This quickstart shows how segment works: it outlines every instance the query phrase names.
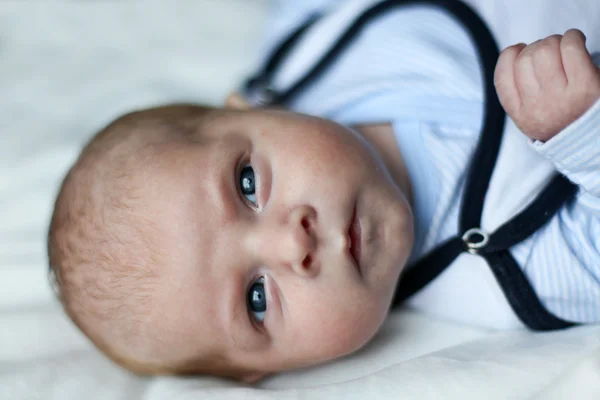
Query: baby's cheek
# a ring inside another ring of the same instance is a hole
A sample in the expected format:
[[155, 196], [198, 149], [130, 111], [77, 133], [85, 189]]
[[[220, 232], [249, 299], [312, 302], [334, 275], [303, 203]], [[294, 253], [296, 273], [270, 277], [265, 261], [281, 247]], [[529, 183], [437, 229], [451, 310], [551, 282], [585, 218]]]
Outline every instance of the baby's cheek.
[[312, 130], [312, 137], [307, 141], [304, 134], [296, 148], [304, 149], [304, 154], [309, 158], [323, 164], [319, 167], [326, 169], [330, 174], [340, 170], [340, 166], [351, 169], [363, 164], [368, 167], [372, 165], [371, 154], [365, 140], [353, 132], [336, 124], [328, 123]]
[[375, 334], [383, 322], [384, 317], [370, 308], [358, 305], [350, 308], [346, 305], [352, 302], [347, 302], [345, 306], [336, 307], [333, 303], [325, 310], [321, 310], [319, 319], [311, 317], [319, 314], [312, 314], [306, 317], [313, 319], [306, 325], [311, 327], [298, 337], [298, 341], [303, 341], [310, 345], [310, 349], [316, 360], [323, 361], [340, 357], [356, 351], [368, 342]]

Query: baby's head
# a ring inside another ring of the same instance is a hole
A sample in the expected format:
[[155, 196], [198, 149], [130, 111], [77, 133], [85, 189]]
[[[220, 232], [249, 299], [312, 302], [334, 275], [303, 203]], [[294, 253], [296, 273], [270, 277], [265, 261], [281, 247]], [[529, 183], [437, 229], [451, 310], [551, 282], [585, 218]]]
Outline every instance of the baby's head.
[[279, 110], [218, 109], [195, 106], [170, 106], [132, 113], [116, 120], [92, 139], [68, 174], [58, 195], [49, 233], [49, 257], [63, 306], [75, 323], [103, 352], [120, 364], [139, 373], [205, 373], [253, 381], [269, 373], [311, 365], [348, 354], [364, 345], [379, 329], [388, 310], [399, 275], [412, 247], [412, 220], [408, 203], [372, 147], [358, 134], [332, 122]]

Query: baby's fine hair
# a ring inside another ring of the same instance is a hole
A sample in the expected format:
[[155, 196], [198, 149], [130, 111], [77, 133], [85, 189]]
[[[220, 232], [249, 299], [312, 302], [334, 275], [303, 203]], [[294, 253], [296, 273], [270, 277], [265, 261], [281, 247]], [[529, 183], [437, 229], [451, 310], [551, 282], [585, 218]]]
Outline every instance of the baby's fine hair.
[[[161, 362], [162, 352], [168, 352], [148, 330], [143, 319], [152, 305], [152, 295], [157, 283], [156, 267], [162, 265], [163, 257], [155, 235], [149, 234], [155, 228], [149, 218], [138, 211], [140, 197], [135, 177], [147, 165], [158, 159], [160, 143], [191, 140], [201, 120], [219, 111], [211, 108], [189, 105], [175, 105], [133, 112], [119, 118], [103, 129], [90, 140], [64, 179], [57, 196], [48, 234], [48, 254], [51, 279], [57, 295], [67, 314], [95, 345], [117, 363], [137, 373], [194, 373], [189, 366], [166, 365]], [[153, 349], [154, 356], [148, 356], [148, 348]]]

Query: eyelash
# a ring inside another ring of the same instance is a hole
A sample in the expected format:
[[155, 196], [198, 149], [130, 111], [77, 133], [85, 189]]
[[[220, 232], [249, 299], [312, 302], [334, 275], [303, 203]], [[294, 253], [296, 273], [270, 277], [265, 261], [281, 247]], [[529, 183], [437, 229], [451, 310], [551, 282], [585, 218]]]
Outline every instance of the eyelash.
[[245, 204], [249, 207], [254, 210], [258, 210], [258, 204], [254, 203], [246, 198], [243, 192], [240, 182], [243, 170], [247, 167], [251, 167], [254, 173], [255, 177], [254, 185], [255, 187], [255, 193], [254, 195], [256, 199], [256, 192], [257, 192], [256, 188], [258, 185], [258, 180], [256, 177], [256, 173], [253, 166], [252, 162], [246, 158], [242, 158], [240, 162], [238, 162], [238, 167], [236, 168], [236, 172], [234, 180], [235, 180], [235, 185], [240, 197], [244, 204]]
[[[246, 290], [245, 296], [245, 300], [249, 318], [252, 324], [262, 327], [264, 326], [264, 320], [268, 311], [267, 302], [267, 293], [265, 289], [264, 279], [266, 278], [262, 275], [259, 275], [252, 279]], [[251, 310], [250, 299], [250, 295], [251, 291], [255, 284], [259, 283], [259, 281], [262, 285], [265, 305], [263, 306], [265, 307], [264, 311], [255, 311]], [[262, 320], [253, 315], [253, 313], [262, 313]]]

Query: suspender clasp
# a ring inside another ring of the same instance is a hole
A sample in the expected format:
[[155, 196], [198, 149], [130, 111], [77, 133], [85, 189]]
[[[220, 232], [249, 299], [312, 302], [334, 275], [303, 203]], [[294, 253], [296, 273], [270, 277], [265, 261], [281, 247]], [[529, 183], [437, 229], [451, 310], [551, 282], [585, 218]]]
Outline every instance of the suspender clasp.
[[261, 107], [271, 105], [277, 102], [278, 95], [274, 88], [267, 82], [261, 79], [251, 79], [246, 85], [246, 96], [248, 101], [252, 106], [257, 107]]
[[487, 245], [489, 241], [489, 235], [480, 228], [472, 228], [463, 233], [462, 239], [466, 246], [468, 252], [472, 254], [477, 254], [479, 251], [481, 249]]

